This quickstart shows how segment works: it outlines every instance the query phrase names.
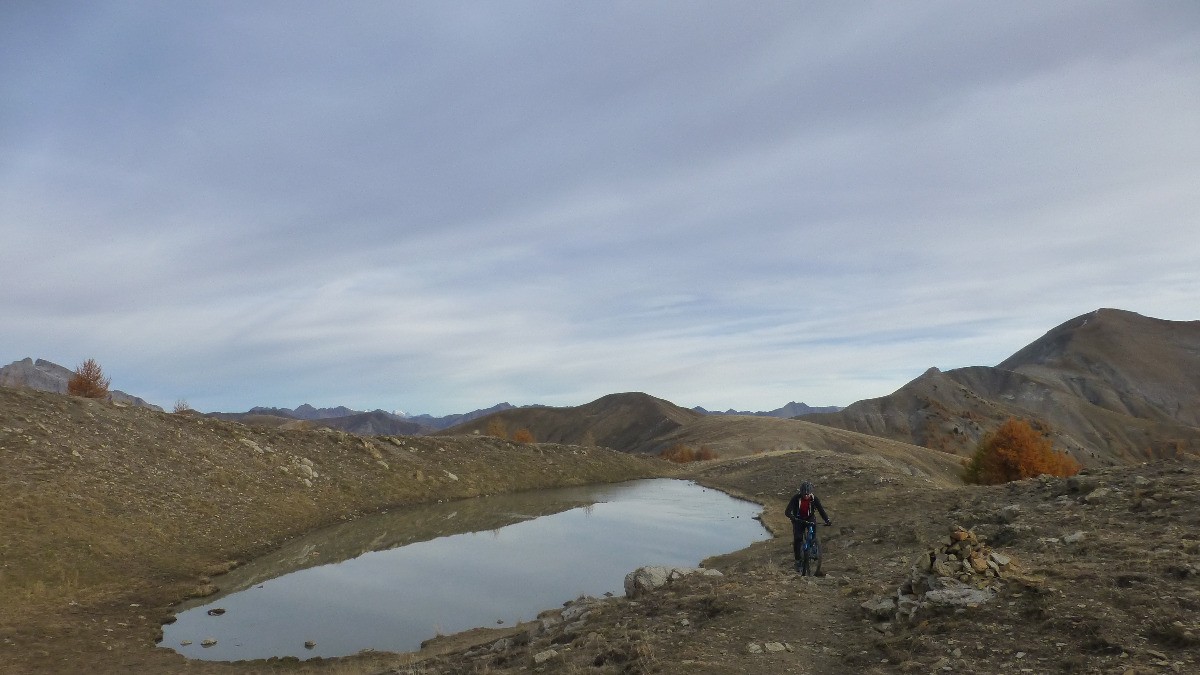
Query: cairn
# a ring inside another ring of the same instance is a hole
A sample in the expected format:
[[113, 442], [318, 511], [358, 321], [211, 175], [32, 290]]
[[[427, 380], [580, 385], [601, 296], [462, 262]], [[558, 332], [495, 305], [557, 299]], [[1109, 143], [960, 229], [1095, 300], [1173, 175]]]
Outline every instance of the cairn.
[[974, 607], [991, 600], [1000, 589], [1002, 578], [1013, 564], [1011, 557], [992, 550], [972, 531], [956, 526], [947, 539], [913, 559], [909, 578], [897, 588], [896, 598], [877, 597], [860, 605], [876, 619], [912, 619], [922, 607], [941, 606]]

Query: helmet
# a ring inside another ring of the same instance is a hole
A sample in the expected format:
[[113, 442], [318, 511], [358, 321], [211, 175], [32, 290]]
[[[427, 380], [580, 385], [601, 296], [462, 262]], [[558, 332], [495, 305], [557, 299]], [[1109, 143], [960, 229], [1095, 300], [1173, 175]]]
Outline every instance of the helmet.
[[813, 487], [812, 483], [808, 481], [804, 481], [800, 487], [800, 495], [807, 495], [813, 493]]

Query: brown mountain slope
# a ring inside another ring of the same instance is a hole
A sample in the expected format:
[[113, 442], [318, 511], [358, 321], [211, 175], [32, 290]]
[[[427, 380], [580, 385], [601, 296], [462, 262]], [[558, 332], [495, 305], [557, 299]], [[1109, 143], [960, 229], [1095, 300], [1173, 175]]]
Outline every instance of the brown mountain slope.
[[942, 484], [959, 484], [961, 468], [956, 458], [908, 443], [796, 420], [757, 416], [703, 415], [642, 393], [611, 394], [581, 407], [512, 409], [441, 432], [447, 435], [484, 434], [499, 423], [510, 433], [518, 429], [529, 429], [537, 440], [561, 443], [590, 443], [628, 452], [655, 454], [676, 445], [712, 450], [723, 459], [770, 453], [798, 451], [821, 451], [843, 456], [850, 455], [873, 466], [890, 466], [908, 475], [930, 479]]
[[810, 415], [805, 420], [961, 454], [970, 453], [982, 435], [1010, 416], [1030, 419], [1049, 432], [1059, 448], [1068, 450], [1085, 465], [1125, 463], [1185, 452], [1200, 452], [1200, 428], [1189, 422], [1200, 414], [1200, 349], [1200, 322], [1169, 322], [1114, 310], [1100, 310], [1065, 323], [995, 367], [970, 367], [943, 372], [933, 368], [889, 396], [856, 402], [839, 413]]
[[1122, 310], [1102, 309], [1064, 323], [999, 364], [998, 368], [1018, 372], [1055, 385], [1103, 408], [1141, 419], [1176, 422], [1195, 427], [1200, 425], [1200, 321], [1179, 322], [1157, 319]]
[[502, 424], [508, 433], [527, 428], [539, 442], [593, 445], [634, 452], [649, 452], [661, 445], [657, 440], [689, 422], [703, 418], [702, 414], [640, 392], [607, 395], [585, 405], [569, 407], [516, 408], [502, 411], [443, 430], [437, 435], [486, 434], [491, 427]]
[[961, 483], [961, 466], [959, 460], [952, 456], [908, 443], [816, 424], [805, 421], [753, 416], [707, 416], [682, 426], [659, 439], [658, 446], [663, 449], [678, 444], [694, 448], [708, 448], [724, 459], [783, 452], [824, 453], [869, 466], [890, 467], [906, 475], [929, 479], [941, 485], [955, 485]]

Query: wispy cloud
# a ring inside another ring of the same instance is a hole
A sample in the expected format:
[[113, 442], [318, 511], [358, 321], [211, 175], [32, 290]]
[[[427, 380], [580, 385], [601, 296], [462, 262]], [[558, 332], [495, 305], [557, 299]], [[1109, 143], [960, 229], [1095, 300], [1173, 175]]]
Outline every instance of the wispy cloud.
[[0, 9], [0, 311], [8, 357], [40, 356], [69, 365], [95, 355], [118, 386], [164, 405], [181, 396], [200, 409], [240, 410], [252, 405], [339, 404], [450, 413], [498, 402], [577, 404], [612, 391], [641, 390], [691, 406], [771, 409], [794, 399], [825, 406], [888, 393], [927, 368], [996, 363], [1065, 319], [1107, 305], [1170, 319], [1195, 319], [1200, 191], [1200, 11], [1194, 3], [1058, 3], [1048, 6], [865, 3], [834, 7], [789, 3], [612, 3], [583, 7], [531, 1], [495, 5], [448, 2], [329, 8], [285, 3], [184, 7], [147, 3], [87, 7], [69, 14], [27, 2]]

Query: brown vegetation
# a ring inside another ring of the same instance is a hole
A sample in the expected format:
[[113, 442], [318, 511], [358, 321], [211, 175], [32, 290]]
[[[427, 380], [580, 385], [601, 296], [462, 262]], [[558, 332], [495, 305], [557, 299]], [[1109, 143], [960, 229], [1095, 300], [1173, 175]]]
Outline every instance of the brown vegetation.
[[676, 444], [662, 451], [659, 456], [663, 459], [678, 463], [687, 463], [697, 461], [706, 461], [718, 458], [718, 453], [707, 447], [702, 447], [697, 451], [689, 446], [682, 444]]
[[527, 428], [521, 428], [513, 433], [511, 440], [517, 443], [531, 443], [535, 441], [533, 433]]
[[508, 433], [507, 426], [503, 420], [498, 417], [494, 417], [487, 422], [485, 433], [486, 435], [503, 439], [508, 439]]
[[984, 436], [971, 459], [966, 464], [966, 480], [973, 483], [996, 484], [1038, 476], [1043, 474], [1062, 477], [1074, 475], [1080, 471], [1081, 465], [1067, 453], [1054, 451], [1052, 441], [1028, 422], [1010, 417], [994, 431]]
[[108, 398], [110, 379], [105, 377], [99, 364], [93, 359], [89, 358], [76, 368], [72, 377], [68, 380], [67, 389], [69, 394], [86, 398], [103, 399]]

